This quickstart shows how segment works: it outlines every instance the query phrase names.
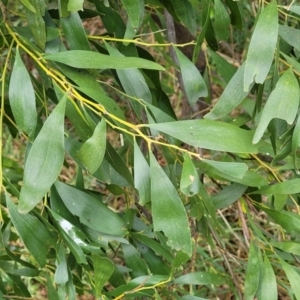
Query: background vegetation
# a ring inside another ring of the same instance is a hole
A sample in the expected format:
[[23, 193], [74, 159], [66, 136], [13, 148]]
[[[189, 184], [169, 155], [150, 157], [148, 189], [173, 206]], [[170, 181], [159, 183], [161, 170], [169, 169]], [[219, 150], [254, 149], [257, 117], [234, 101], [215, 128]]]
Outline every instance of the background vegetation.
[[1, 12], [0, 42], [1, 48], [1, 174], [0, 299], [163, 299], [300, 299], [299, 273], [300, 233], [299, 201], [300, 185], [299, 156], [300, 134], [299, 108], [300, 6], [283, 1], [183, 0], [92, 0], [63, 0], [57, 1], [31, 0], [0, 2]]

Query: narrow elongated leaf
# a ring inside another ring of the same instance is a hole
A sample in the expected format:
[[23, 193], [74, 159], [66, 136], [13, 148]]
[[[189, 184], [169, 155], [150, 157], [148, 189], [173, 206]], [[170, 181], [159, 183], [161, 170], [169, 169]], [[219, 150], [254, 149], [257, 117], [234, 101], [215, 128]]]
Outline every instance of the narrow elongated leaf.
[[145, 59], [134, 57], [128, 57], [108, 55], [103, 54], [95, 52], [82, 50], [71, 50], [58, 53], [44, 55], [45, 60], [51, 60], [59, 62], [76, 68], [89, 69], [126, 69], [139, 68], [159, 70], [164, 70], [164, 68], [156, 63]]
[[[275, 88], [268, 99], [260, 118], [259, 123], [257, 128], [253, 139], [253, 143], [257, 143], [262, 137], [264, 132], [272, 119], [277, 118], [285, 120], [288, 124], [292, 124], [294, 122], [299, 104], [299, 99], [300, 95], [299, 90], [299, 85], [297, 80], [292, 70], [290, 68], [282, 75], [277, 83]], [[284, 101], [285, 98], [288, 101]]]
[[284, 25], [280, 25], [279, 28], [279, 33], [280, 37], [286, 41], [286, 42], [299, 51], [300, 51], [300, 30], [295, 28]]
[[49, 246], [47, 241], [51, 239], [52, 235], [42, 222], [34, 216], [29, 214], [25, 215], [20, 214], [17, 209], [16, 205], [14, 205], [10, 198], [10, 196], [6, 193], [5, 195], [10, 217], [20, 237], [29, 251], [39, 264], [43, 267], [46, 263], [47, 254]]
[[283, 251], [297, 255], [300, 255], [300, 244], [299, 242], [289, 241], [285, 241], [283, 242], [274, 242], [270, 243], [273, 244], [271, 245]]
[[244, 291], [244, 296], [245, 300], [253, 300], [259, 285], [260, 279], [261, 258], [261, 254], [258, 252], [260, 251], [254, 243], [255, 242], [251, 241], [249, 252], [247, 265], [245, 282]]
[[192, 196], [199, 193], [200, 186], [199, 181], [199, 176], [195, 167], [189, 155], [185, 153], [184, 156], [184, 160], [181, 177], [180, 184], [180, 188], [183, 193], [187, 196]]
[[93, 229], [107, 234], [124, 236], [127, 232], [122, 228], [124, 224], [121, 218], [104, 204], [102, 203], [101, 199], [97, 199], [90, 195], [75, 188], [58, 181], [55, 182], [55, 187], [62, 200], [71, 213], [79, 217], [81, 222], [87, 226]]
[[94, 270], [94, 280], [95, 284], [96, 296], [99, 297], [101, 296], [101, 292], [105, 284], [109, 279], [114, 270], [114, 265], [111, 260], [108, 259], [108, 258], [97, 255], [93, 255], [92, 257]]
[[300, 120], [299, 115], [293, 132], [292, 141], [292, 153], [293, 161], [296, 172], [299, 172], [299, 168], [297, 165], [297, 158], [298, 160], [297, 153], [298, 148], [300, 145]]
[[[244, 91], [243, 87], [244, 81], [244, 77], [243, 79], [245, 68], [245, 64], [243, 64], [236, 72], [231, 79], [222, 94], [217, 103], [209, 113], [204, 117], [207, 119], [211, 119], [213, 120], [221, 118], [229, 113], [240, 104], [241, 104], [248, 94], [248, 91]], [[252, 84], [254, 83], [250, 84], [250, 88], [254, 85]]]
[[254, 82], [262, 84], [265, 80], [269, 71], [272, 63], [277, 41], [278, 31], [278, 19], [277, 4], [275, 0], [274, 0], [260, 13], [259, 18], [257, 22], [252, 36], [250, 42], [245, 66], [244, 79], [244, 90], [249, 92], [251, 84]]
[[35, 207], [57, 178], [63, 165], [64, 155], [64, 123], [65, 109], [67, 98], [67, 96], [64, 96], [47, 119], [35, 140], [31, 148], [26, 161], [24, 172], [24, 180], [20, 195], [20, 203], [18, 209], [20, 213], [27, 213]]
[[232, 0], [225, 0], [225, 1], [231, 12], [230, 16], [231, 22], [232, 25], [237, 27], [238, 29], [243, 30], [244, 26], [244, 20], [239, 6], [239, 2]]
[[64, 284], [69, 280], [68, 273], [65, 250], [63, 244], [60, 243], [58, 247], [56, 259], [56, 270], [54, 275], [54, 279], [57, 284]]
[[9, 99], [11, 107], [15, 120], [19, 130], [24, 132], [28, 134], [31, 139], [34, 136], [37, 122], [37, 114], [35, 100], [35, 95], [31, 80], [26, 68], [21, 58], [19, 53], [19, 49], [17, 48], [15, 60], [10, 80], [9, 89]]
[[226, 9], [223, 4], [221, 0], [216, 0], [214, 1], [215, 17], [214, 15], [215, 21], [215, 30], [217, 35], [220, 40], [227, 40], [228, 37], [230, 33], [229, 27], [230, 23], [230, 18]]
[[89, 172], [89, 173], [93, 174], [99, 168], [104, 157], [105, 152], [106, 148], [106, 123], [104, 118], [102, 118], [101, 122], [98, 123], [91, 138], [88, 139], [82, 146], [79, 151], [76, 155]]
[[185, 91], [187, 95], [188, 100], [191, 105], [195, 105], [197, 101], [198, 101], [200, 97], [206, 97], [208, 94], [208, 92], [206, 84], [199, 71], [196, 67], [180, 50], [175, 47], [176, 56], [177, 56], [179, 63], [180, 70], [182, 75], [183, 82]]
[[278, 256], [277, 256], [284, 271], [290, 283], [292, 292], [297, 300], [300, 300], [300, 286], [299, 284], [300, 280], [300, 276], [298, 272], [289, 264], [287, 263], [282, 259]]
[[136, 142], [135, 140], [134, 143], [134, 185], [137, 190], [138, 190], [139, 194], [139, 203], [142, 205], [150, 201], [150, 169], [148, 164], [139, 147]]
[[144, 13], [144, 0], [130, 1], [132, 0], [121, 0], [122, 3], [130, 21], [132, 26], [135, 31], [136, 32], [138, 28], [142, 21]]
[[262, 266], [261, 267], [261, 271], [262, 271], [259, 289], [257, 294], [258, 300], [266, 300], [264, 299], [273, 300], [277, 300], [278, 298], [276, 279], [276, 278], [272, 267], [267, 256], [265, 254], [264, 257], [264, 262]]
[[[76, 9], [69, 9], [69, 6], [75, 4], [74, 1], [79, 2], [83, 0], [72, 0], [68, 2], [68, 11], [72, 11], [69, 16], [65, 18], [61, 18], [60, 20], [66, 40], [71, 50], [85, 50], [89, 51], [91, 49], [90, 48], [86, 34], [83, 26], [82, 21], [79, 16]], [[80, 3], [76, 3], [79, 4], [80, 6]]]
[[300, 178], [295, 178], [286, 181], [274, 184], [269, 186], [263, 187], [259, 190], [254, 193], [265, 194], [293, 194], [300, 193]]
[[46, 28], [45, 23], [43, 19], [43, 15], [45, 14], [45, 2], [42, 0], [31, 0], [31, 3], [33, 7], [34, 7], [36, 11], [34, 13], [29, 7], [28, 9], [25, 5], [24, 11], [25, 9], [26, 18], [28, 25], [37, 44], [41, 49], [45, 49], [46, 37]]
[[[175, 188], [170, 180], [166, 175], [159, 165], [152, 153], [150, 155], [151, 190], [151, 198], [153, 219], [154, 231], [163, 231], [168, 239], [168, 245], [175, 250], [179, 251], [181, 250], [190, 256], [192, 252], [191, 234], [190, 231], [186, 212], [182, 202]], [[177, 227], [173, 227], [175, 223]]]
[[148, 274], [148, 270], [147, 266], [145, 262], [141, 257], [140, 253], [133, 245], [129, 244], [122, 244], [122, 248], [124, 256], [124, 259], [127, 267], [131, 269], [130, 273], [132, 278], [134, 278]]
[[174, 283], [179, 284], [183, 284], [202, 285], [211, 284], [216, 285], [220, 285], [224, 283], [229, 280], [224, 275], [208, 272], [195, 272], [193, 273], [187, 274], [180, 277], [174, 280]]
[[295, 213], [282, 210], [283, 211], [278, 211], [267, 207], [263, 205], [260, 205], [260, 208], [268, 214], [271, 218], [275, 220], [275, 222], [288, 232], [291, 233], [295, 232], [299, 233], [300, 231], [300, 217], [299, 215]]
[[187, 121], [182, 121], [154, 124], [148, 124], [147, 127], [166, 133], [182, 141], [193, 146], [214, 150], [223, 151], [245, 153], [254, 153], [258, 151], [257, 147], [252, 144], [253, 132], [241, 129], [231, 124], [221, 122], [217, 122], [209, 120], [189, 120]]

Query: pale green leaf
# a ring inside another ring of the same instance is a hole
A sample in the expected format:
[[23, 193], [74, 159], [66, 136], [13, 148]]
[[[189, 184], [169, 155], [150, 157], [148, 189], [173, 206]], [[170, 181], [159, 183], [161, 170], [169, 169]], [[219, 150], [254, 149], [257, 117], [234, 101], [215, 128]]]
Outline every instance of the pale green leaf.
[[21, 189], [20, 198], [20, 203], [18, 209], [20, 213], [27, 213], [35, 207], [41, 199], [49, 190], [51, 186], [57, 178], [63, 165], [64, 157], [64, 121], [67, 96], [65, 95], [54, 109], [43, 125], [30, 150], [25, 164], [23, 185]]
[[56, 263], [55, 261], [56, 268], [54, 276], [54, 279], [57, 284], [64, 284], [69, 280], [68, 273], [66, 258], [65, 248], [64, 248], [63, 244], [60, 243], [57, 248]]
[[276, 300], [278, 299], [277, 286], [276, 281], [276, 277], [275, 275], [272, 267], [267, 256], [265, 254], [264, 256], [264, 261], [262, 266], [261, 264], [261, 272], [260, 283], [257, 295], [258, 300], [267, 300], [265, 299], [272, 300]]
[[102, 118], [101, 122], [98, 123], [96, 127], [92, 136], [86, 141], [84, 143], [81, 147], [76, 156], [82, 163], [92, 175], [99, 168], [104, 157], [106, 146], [106, 123], [104, 118]]
[[[243, 64], [236, 72], [231, 79], [220, 97], [217, 103], [209, 113], [204, 117], [207, 119], [211, 119], [213, 120], [218, 119], [228, 114], [240, 104], [241, 104], [248, 94], [248, 91], [244, 91], [243, 87], [244, 81], [244, 77], [243, 79], [245, 68], [245, 64]], [[253, 83], [250, 83], [250, 89], [253, 85]]]
[[207, 86], [199, 71], [196, 67], [180, 50], [175, 47], [176, 56], [177, 56], [182, 77], [185, 91], [187, 95], [188, 100], [191, 105], [195, 105], [197, 101], [198, 101], [200, 97], [206, 97], [208, 94]]
[[277, 4], [275, 0], [274, 0], [263, 9], [259, 15], [253, 34], [250, 41], [246, 62], [245, 66], [244, 79], [244, 90], [249, 91], [252, 83], [254, 81], [261, 84], [265, 81], [271, 66], [276, 47], [277, 42], [278, 30], [278, 17]]
[[68, 11], [75, 12], [80, 11], [78, 10], [83, 10], [83, 6], [84, 0], [69, 0], [68, 3], [67, 7]]
[[295, 169], [298, 174], [299, 172], [299, 168], [297, 165], [298, 156], [297, 152], [298, 148], [300, 145], [300, 118], [299, 115], [293, 132], [292, 139], [292, 155], [294, 166]]
[[199, 193], [200, 186], [199, 183], [199, 176], [195, 167], [190, 157], [187, 153], [184, 153], [184, 160], [181, 177], [180, 184], [180, 188], [183, 193], [187, 196], [192, 196]]
[[291, 289], [294, 295], [297, 300], [300, 300], [300, 286], [299, 284], [300, 280], [300, 276], [298, 272], [289, 264], [287, 263], [282, 259], [278, 256], [277, 257], [289, 281], [291, 286]]
[[147, 127], [163, 132], [193, 146], [212, 150], [245, 153], [254, 153], [258, 151], [257, 146], [252, 144], [253, 132], [248, 130], [241, 129], [234, 125], [222, 122], [207, 120], [188, 120], [186, 121], [180, 121], [155, 124], [148, 124]]
[[300, 243], [298, 242], [291, 241], [277, 242], [273, 241], [275, 242], [270, 243], [273, 244], [271, 245], [285, 252], [291, 253], [296, 255], [300, 255]]
[[9, 87], [9, 99], [12, 111], [17, 125], [19, 130], [28, 134], [30, 138], [34, 137], [37, 121], [37, 115], [35, 99], [35, 95], [30, 76], [21, 58], [19, 53], [19, 49], [17, 48], [15, 60], [10, 80]]
[[142, 21], [144, 13], [144, 0], [134, 0], [136, 1], [128, 0], [121, 0], [122, 3], [130, 21], [132, 26], [135, 31], [136, 32], [138, 28]]
[[191, 285], [189, 284], [196, 285], [208, 285], [212, 284], [215, 285], [219, 285], [223, 284], [228, 281], [228, 278], [227, 278], [223, 275], [215, 273], [207, 272], [193, 272], [195, 273], [190, 273], [179, 277], [174, 280], [174, 283], [179, 284], [186, 284]]
[[150, 201], [150, 169], [148, 164], [145, 158], [135, 140], [134, 143], [134, 185], [137, 190], [138, 190], [139, 194], [139, 203], [142, 205]]
[[300, 193], [300, 178], [295, 178], [286, 181], [267, 186], [263, 187], [259, 190], [254, 193], [265, 194], [293, 194]]
[[272, 119], [277, 118], [285, 120], [288, 124], [292, 124], [294, 121], [297, 113], [299, 102], [300, 93], [299, 92], [299, 85], [297, 80], [292, 70], [288, 69], [280, 78], [277, 83], [275, 88], [269, 97], [261, 115], [255, 134], [253, 138], [253, 143], [256, 144], [260, 140], [269, 124]]
[[94, 278], [96, 294], [97, 297], [101, 297], [101, 292], [105, 284], [109, 279], [114, 270], [115, 266], [114, 266], [113, 262], [106, 257], [98, 256], [100, 255], [92, 255], [92, 256], [94, 271]]
[[107, 55], [95, 52], [82, 50], [71, 50], [58, 53], [48, 54], [44, 55], [45, 60], [51, 60], [59, 62], [76, 68], [89, 69], [115, 69], [119, 70], [124, 69], [140, 68], [149, 69], [160, 70], [164, 70], [164, 68], [158, 64], [148, 60], [136, 57], [115, 56], [111, 55]]
[[261, 257], [260, 250], [257, 248], [252, 239], [249, 250], [247, 266], [246, 273], [244, 289], [244, 296], [245, 300], [253, 300], [259, 285], [260, 279]]
[[98, 199], [93, 196], [88, 194], [73, 187], [58, 181], [55, 182], [55, 187], [58, 193], [65, 205], [72, 214], [78, 216], [81, 222], [87, 226], [93, 229], [107, 234], [124, 236], [126, 232], [123, 228], [124, 224], [121, 218], [104, 204], [101, 199]]
[[52, 238], [52, 235], [42, 222], [36, 217], [30, 214], [24, 215], [19, 213], [16, 206], [12, 202], [8, 193], [5, 193], [6, 202], [9, 212], [10, 217], [20, 237], [29, 251], [36, 260], [42, 267], [46, 265], [47, 254], [49, 246], [47, 242]]
[[280, 37], [286, 41], [286, 42], [299, 51], [300, 51], [300, 30], [295, 28], [284, 25], [280, 25], [279, 28], [279, 33]]
[[175, 250], [185, 252], [189, 257], [192, 253], [191, 235], [187, 215], [181, 199], [172, 183], [158, 163], [152, 153], [150, 153], [150, 163], [151, 185], [151, 199], [154, 231], [163, 231], [168, 239], [168, 245]]
[[31, 3], [29, 0], [20, 0], [22, 4], [32, 12], [35, 13], [37, 12], [35, 8]]

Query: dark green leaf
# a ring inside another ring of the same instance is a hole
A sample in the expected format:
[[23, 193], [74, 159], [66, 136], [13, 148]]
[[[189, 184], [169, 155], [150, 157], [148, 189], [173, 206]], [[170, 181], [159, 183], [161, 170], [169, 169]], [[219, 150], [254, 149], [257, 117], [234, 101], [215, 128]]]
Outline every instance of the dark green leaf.
[[18, 212], [17, 208], [12, 202], [8, 194], [6, 192], [6, 201], [10, 216], [12, 221], [22, 240], [29, 251], [32, 255], [42, 267], [46, 264], [47, 253], [49, 247], [47, 241], [51, 239], [52, 235], [41, 221], [34, 216], [29, 214], [23, 215]]
[[26, 68], [21, 58], [19, 53], [19, 49], [17, 48], [15, 60], [10, 80], [9, 89], [9, 99], [12, 111], [17, 125], [19, 130], [28, 134], [31, 139], [33, 139], [35, 132], [37, 121], [37, 114], [35, 100], [35, 95], [31, 80]]
[[81, 222], [87, 226], [93, 229], [107, 234], [124, 236], [126, 232], [123, 228], [124, 224], [120, 217], [106, 206], [100, 199], [96, 199], [95, 197], [90, 195], [75, 188], [58, 181], [55, 182], [55, 187], [62, 200], [71, 213], [79, 217]]
[[63, 165], [64, 155], [64, 123], [65, 109], [67, 98], [65, 95], [64, 97], [55, 108], [45, 122], [34, 142], [31, 148], [26, 161], [24, 172], [24, 180], [20, 195], [20, 203], [18, 209], [20, 213], [27, 213], [34, 208], [41, 199], [46, 193], [57, 178]]

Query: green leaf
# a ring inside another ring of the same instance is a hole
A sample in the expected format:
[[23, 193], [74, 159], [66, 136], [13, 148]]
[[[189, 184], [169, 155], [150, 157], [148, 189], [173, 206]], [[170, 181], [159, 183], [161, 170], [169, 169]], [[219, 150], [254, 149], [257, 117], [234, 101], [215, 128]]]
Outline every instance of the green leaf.
[[298, 272], [289, 264], [287, 263], [278, 256], [277, 257], [289, 281], [291, 286], [291, 289], [294, 295], [297, 300], [300, 300], [300, 286], [299, 284], [300, 280], [300, 276]]
[[250, 42], [245, 66], [244, 79], [244, 90], [249, 91], [252, 83], [254, 81], [261, 84], [264, 83], [270, 69], [275, 51], [277, 42], [278, 30], [278, 17], [277, 4], [275, 0], [273, 0], [267, 7], [263, 9], [259, 16], [252, 36]]
[[[62, 18], [60, 20], [66, 40], [71, 50], [85, 50], [89, 51], [90, 50], [90, 46], [83, 26], [81, 18], [80, 18], [78, 13], [74, 12], [72, 12], [68, 17]], [[75, 1], [79, 2], [83, 0], [70, 0], [68, 3], [68, 8], [71, 3]]]
[[227, 278], [223, 275], [215, 273], [207, 272], [193, 272], [195, 273], [190, 273], [179, 277], [174, 280], [175, 285], [176, 284], [186, 284], [191, 285], [189, 284], [196, 285], [210, 285], [208, 284], [218, 285], [225, 284], [223, 283], [228, 282], [228, 278]]
[[92, 256], [94, 271], [94, 278], [96, 294], [96, 298], [101, 296], [101, 292], [105, 284], [109, 279], [113, 272], [115, 267], [111, 260], [108, 259], [108, 258], [93, 254]]
[[58, 181], [55, 182], [55, 187], [57, 191], [65, 205], [72, 214], [78, 216], [81, 222], [82, 223], [91, 228], [100, 232], [112, 235], [118, 235], [123, 236], [127, 233], [123, 228], [124, 224], [121, 218], [104, 204], [101, 199], [97, 199], [93, 196], [90, 195], [75, 188]]
[[[243, 64], [236, 72], [231, 79], [222, 94], [217, 103], [209, 113], [204, 117], [207, 119], [211, 119], [213, 120], [218, 119], [228, 114], [240, 104], [241, 104], [248, 94], [248, 91], [244, 91], [242, 87], [243, 87], [244, 81], [243, 77], [245, 69], [245, 64]], [[250, 89], [253, 85], [252, 83]]]
[[63, 165], [64, 155], [64, 124], [65, 108], [67, 99], [67, 95], [65, 95], [54, 109], [43, 125], [30, 150], [26, 162], [24, 172], [24, 180], [20, 195], [20, 202], [18, 209], [20, 213], [27, 213], [34, 208], [41, 199], [46, 193], [57, 178]]
[[164, 70], [164, 68], [156, 63], [145, 59], [134, 57], [123, 57], [112, 55], [107, 55], [95, 52], [82, 50], [71, 50], [58, 53], [48, 54], [44, 55], [45, 60], [51, 60], [55, 61], [71, 66], [75, 68], [88, 69], [115, 69], [119, 70], [124, 69], [140, 68], [149, 69], [160, 70]]
[[192, 196], [199, 193], [200, 186], [199, 183], [199, 176], [195, 167], [190, 157], [187, 153], [184, 153], [184, 160], [181, 177], [180, 184], [180, 190], [187, 196]]
[[135, 140], [134, 143], [134, 185], [137, 190], [138, 190], [139, 194], [139, 203], [142, 205], [150, 201], [150, 169], [148, 164], [145, 158]]
[[214, 3], [214, 7], [215, 13], [214, 17], [215, 31], [220, 41], [221, 40], [227, 40], [228, 37], [230, 33], [229, 24], [230, 26], [230, 18], [226, 9], [223, 4], [221, 0], [215, 0]]
[[26, 5], [25, 8], [24, 7], [27, 22], [30, 29], [37, 45], [43, 50], [45, 48], [46, 38], [46, 28], [43, 16], [45, 12], [45, 4], [44, 0], [31, 0], [31, 5], [35, 8], [35, 12], [34, 13], [30, 7], [29, 9]]
[[271, 245], [285, 252], [291, 253], [296, 255], [300, 255], [300, 243], [298, 242], [291, 241], [277, 242], [276, 243], [275, 241], [271, 243]]
[[[175, 188], [158, 163], [152, 153], [150, 153], [150, 163], [151, 185], [151, 199], [154, 231], [163, 231], [168, 239], [168, 245], [175, 250], [184, 252], [190, 256], [192, 252], [191, 234], [189, 228], [188, 218], [183, 204]], [[173, 227], [175, 223], [177, 227]]]
[[15, 60], [10, 80], [9, 87], [9, 99], [12, 112], [19, 130], [24, 132], [28, 134], [31, 139], [34, 137], [37, 121], [37, 115], [35, 99], [35, 95], [30, 76], [20, 56], [19, 48], [17, 48]]
[[284, 25], [280, 25], [279, 28], [279, 33], [280, 37], [293, 47], [299, 51], [300, 51], [300, 30], [295, 28]]
[[216, 209], [222, 209], [229, 206], [239, 199], [247, 189], [247, 186], [236, 183], [234, 183], [230, 185], [221, 190], [218, 194], [214, 195], [211, 196], [211, 199]]
[[293, 132], [292, 141], [292, 155], [293, 159], [294, 167], [298, 175], [299, 171], [299, 167], [297, 165], [297, 158], [298, 160], [297, 152], [298, 148], [300, 145], [300, 118], [299, 115]]
[[261, 272], [260, 283], [257, 295], [258, 300], [266, 300], [264, 299], [273, 300], [277, 300], [278, 298], [277, 290], [276, 277], [274, 273], [273, 269], [266, 255], [264, 255], [264, 261], [262, 266], [261, 264]]
[[21, 3], [28, 9], [33, 13], [37, 13], [36, 9], [35, 8], [31, 3], [29, 0], [21, 0]]
[[142, 21], [144, 13], [144, 0], [138, 0], [134, 1], [128, 0], [121, 0], [122, 3], [130, 21], [132, 26], [135, 31], [136, 32], [138, 28]]
[[101, 164], [104, 157], [105, 152], [106, 148], [106, 123], [104, 118], [102, 118], [101, 122], [98, 123], [91, 138], [88, 139], [82, 146], [76, 155], [77, 157], [91, 174], [97, 171]]
[[[260, 140], [269, 124], [272, 119], [277, 118], [285, 120], [288, 124], [292, 124], [294, 121], [297, 113], [299, 102], [300, 93], [299, 92], [299, 85], [297, 80], [292, 70], [288, 69], [280, 78], [277, 83], [275, 88], [269, 97], [261, 115], [255, 134], [253, 139], [253, 143], [256, 144]], [[288, 101], [282, 101], [282, 99], [288, 99]]]
[[260, 279], [260, 270], [262, 261], [261, 260], [261, 256], [260, 251], [252, 240], [250, 246], [249, 250], [247, 266], [246, 273], [244, 289], [244, 296], [245, 300], [253, 300], [259, 285]]
[[253, 132], [251, 131], [241, 129], [231, 124], [207, 120], [189, 120], [185, 121], [180, 121], [156, 124], [147, 124], [147, 127], [166, 133], [184, 142], [193, 146], [212, 150], [233, 152], [242, 153], [255, 153], [258, 151], [257, 146], [252, 144]]
[[300, 193], [300, 178], [295, 178], [282, 182], [278, 183], [268, 186], [262, 187], [260, 190], [256, 191], [255, 192], [255, 193], [264, 194], [293, 194]]
[[75, 12], [80, 11], [78, 10], [83, 10], [83, 6], [84, 0], [69, 0], [68, 3], [67, 7], [68, 11]]
[[61, 242], [58, 246], [56, 258], [56, 268], [54, 276], [54, 279], [57, 284], [63, 284], [67, 283], [69, 279], [68, 272], [67, 264], [66, 259], [64, 246]]
[[177, 56], [179, 63], [180, 70], [182, 75], [183, 82], [185, 91], [187, 95], [188, 100], [191, 105], [195, 105], [197, 101], [198, 101], [200, 97], [206, 97], [208, 94], [208, 92], [206, 84], [199, 71], [196, 67], [180, 50], [175, 47], [176, 56]]
[[[76, 228], [78, 232], [78, 229], [69, 222], [53, 211], [49, 209], [50, 212], [53, 217], [57, 223], [58, 230], [63, 239], [74, 256], [78, 264], [87, 264], [86, 256], [85, 255], [81, 247], [82, 247], [86, 244], [78, 235], [76, 231]], [[68, 279], [69, 277], [68, 283], [71, 279], [72, 281], [72, 276], [68, 271]]]
[[52, 238], [52, 235], [42, 222], [34, 216], [29, 214], [25, 215], [20, 214], [17, 209], [16, 204], [15, 206], [6, 192], [5, 194], [6, 202], [9, 212], [10, 217], [20, 237], [29, 251], [36, 260], [42, 267], [46, 265], [47, 254], [49, 246], [47, 242]]
[[130, 273], [132, 278], [134, 278], [148, 274], [148, 270], [147, 265], [143, 259], [142, 260], [140, 252], [132, 245], [130, 244], [122, 244], [122, 248], [124, 256], [124, 259], [127, 267], [131, 269]]
[[277, 224], [278, 224], [289, 233], [297, 232], [298, 234], [300, 231], [300, 217], [299, 215], [295, 213], [282, 210], [283, 211], [278, 211], [270, 208], [264, 205], [260, 205], [260, 208], [267, 213], [270, 217], [274, 219]]
[[231, 22], [232, 25], [237, 27], [238, 29], [243, 30], [244, 26], [244, 20], [239, 6], [239, 2], [232, 0], [225, 0], [226, 3], [231, 12], [230, 16]]

